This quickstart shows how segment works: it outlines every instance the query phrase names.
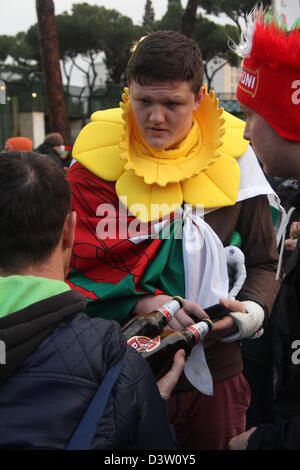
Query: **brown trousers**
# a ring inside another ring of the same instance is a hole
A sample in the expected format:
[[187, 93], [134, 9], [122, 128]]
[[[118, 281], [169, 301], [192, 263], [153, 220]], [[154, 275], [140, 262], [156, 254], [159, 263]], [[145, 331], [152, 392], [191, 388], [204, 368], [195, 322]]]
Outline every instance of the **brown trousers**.
[[239, 375], [214, 384], [214, 396], [208, 396], [201, 393], [195, 389], [184, 391], [180, 391], [173, 393], [169, 401], [169, 418], [175, 428], [180, 449], [197, 450], [224, 450], [228, 449], [228, 443], [231, 438], [245, 431], [246, 421], [246, 411], [250, 403], [251, 394], [249, 385], [242, 373]]

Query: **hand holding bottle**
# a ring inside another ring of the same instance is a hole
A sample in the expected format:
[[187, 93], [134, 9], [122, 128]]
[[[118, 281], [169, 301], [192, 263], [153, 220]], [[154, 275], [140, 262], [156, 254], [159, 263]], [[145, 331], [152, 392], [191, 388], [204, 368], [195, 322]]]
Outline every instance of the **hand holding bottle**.
[[153, 373], [157, 379], [161, 378], [172, 368], [173, 358], [178, 351], [182, 349], [184, 350], [187, 358], [188, 358], [194, 346], [201, 341], [203, 342], [206, 335], [213, 325], [212, 321], [205, 318], [199, 322], [190, 326], [183, 330], [173, 330], [165, 331], [160, 335], [152, 339], [139, 337], [139, 342], [133, 345], [142, 356], [147, 361], [151, 368]]
[[[176, 315], [176, 317], [171, 320], [168, 325], [168, 329], [182, 330], [192, 325], [196, 322], [205, 319], [209, 319], [209, 317], [201, 307], [196, 303], [190, 300], [184, 299], [183, 307]], [[192, 319], [190, 315], [194, 315]]]
[[157, 308], [151, 313], [142, 315], [137, 315], [124, 325], [121, 330], [127, 341], [131, 345], [135, 344], [138, 348], [139, 339], [146, 337], [149, 338], [153, 338], [161, 333], [166, 326], [183, 306], [183, 300], [181, 297], [175, 296], [163, 305]]
[[171, 368], [157, 383], [161, 396], [166, 400], [168, 400], [183, 371], [185, 364], [185, 352], [182, 348], [176, 352], [173, 359], [173, 363]]
[[[202, 308], [196, 303], [186, 299], [184, 299], [184, 303], [183, 307], [176, 314], [176, 318], [173, 318], [169, 324], [170, 328], [178, 330], [182, 330], [187, 327], [195, 323], [195, 321], [189, 316], [192, 314], [197, 317], [198, 321], [208, 317]], [[160, 307], [172, 299], [172, 297], [167, 295], [159, 295], [157, 296], [151, 295], [149, 296], [143, 296], [137, 303], [133, 312], [139, 315], [143, 315], [148, 314]]]
[[[207, 335], [204, 342], [204, 347], [209, 347], [219, 340], [226, 336], [233, 334], [238, 328], [236, 323], [233, 318], [227, 315], [215, 322], [213, 328]], [[246, 309], [245, 305], [240, 302], [236, 300], [220, 299], [220, 304], [223, 305], [224, 309], [234, 312], [239, 312], [246, 313]]]

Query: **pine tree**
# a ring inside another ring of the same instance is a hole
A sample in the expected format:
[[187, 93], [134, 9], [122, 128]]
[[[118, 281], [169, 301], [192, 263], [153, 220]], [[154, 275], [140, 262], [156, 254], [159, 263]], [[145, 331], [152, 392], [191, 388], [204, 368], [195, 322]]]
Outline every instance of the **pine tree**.
[[170, 4], [174, 4], [181, 7], [182, 6], [181, 4], [181, 0], [168, 0], [168, 6], [169, 8]]
[[154, 11], [151, 0], [147, 0], [146, 2], [144, 15], [143, 18], [143, 25], [149, 28], [152, 28], [154, 21], [155, 17], [154, 16]]
[[162, 30], [166, 30], [181, 31], [181, 22], [182, 16], [184, 11], [182, 7], [181, 0], [168, 0], [168, 6], [167, 10], [165, 14], [160, 21], [157, 22], [157, 27]]

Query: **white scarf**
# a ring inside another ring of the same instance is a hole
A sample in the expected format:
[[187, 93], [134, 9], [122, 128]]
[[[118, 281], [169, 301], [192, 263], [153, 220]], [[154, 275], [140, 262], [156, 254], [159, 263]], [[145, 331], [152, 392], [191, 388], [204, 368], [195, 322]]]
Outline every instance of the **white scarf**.
[[[225, 254], [222, 242], [208, 224], [191, 210], [187, 210], [184, 214], [183, 247], [183, 254], [185, 278], [185, 297], [197, 303], [204, 308], [219, 302], [219, 298], [228, 298], [229, 281]], [[244, 155], [238, 160], [241, 171], [241, 178], [237, 202], [263, 194], [268, 195], [276, 195], [267, 181], [250, 145]], [[198, 343], [193, 349], [190, 357], [185, 366], [185, 375], [193, 386], [206, 395], [213, 395], [213, 380], [207, 364], [202, 343]]]

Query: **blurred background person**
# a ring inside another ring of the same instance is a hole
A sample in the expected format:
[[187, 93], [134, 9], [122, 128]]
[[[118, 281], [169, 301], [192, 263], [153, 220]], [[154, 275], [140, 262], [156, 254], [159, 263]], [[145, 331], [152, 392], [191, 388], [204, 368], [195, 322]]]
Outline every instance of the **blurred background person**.
[[12, 137], [6, 140], [5, 145], [3, 151], [32, 151], [32, 141], [30, 138], [26, 137], [18, 136], [20, 137]]
[[294, 221], [291, 225], [290, 230], [289, 237], [285, 242], [285, 249], [291, 252], [295, 251], [297, 245], [300, 232], [300, 221]]
[[37, 146], [36, 152], [47, 155], [48, 157], [56, 163], [62, 168], [68, 168], [71, 161], [71, 157], [69, 153], [70, 152], [66, 152], [62, 135], [59, 133], [51, 133], [46, 135], [43, 143], [38, 147]]

